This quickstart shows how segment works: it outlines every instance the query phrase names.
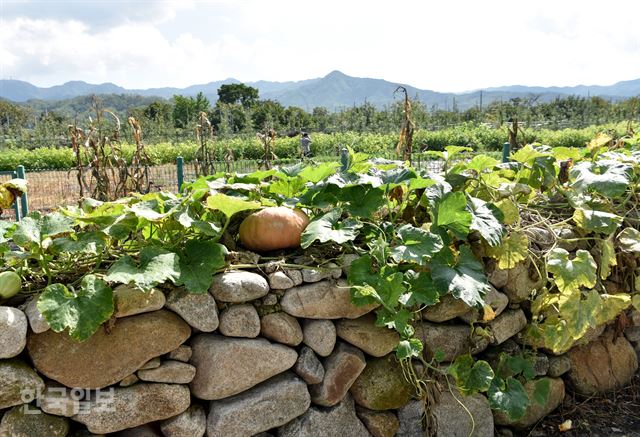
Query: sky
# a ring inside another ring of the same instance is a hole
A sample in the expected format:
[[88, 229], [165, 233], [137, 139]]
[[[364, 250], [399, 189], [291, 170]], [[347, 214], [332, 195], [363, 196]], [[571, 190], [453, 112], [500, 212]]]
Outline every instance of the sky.
[[516, 84], [533, 86], [608, 85], [618, 81], [640, 78], [640, 0], [579, 1], [571, 0], [499, 1], [495, 0], [365, 0], [148, 0], [127, 1], [113, 0], [0, 0], [0, 78], [25, 80], [39, 86], [51, 86], [78, 79], [93, 83], [111, 82], [128, 88], [183, 87], [232, 77], [242, 81], [291, 81], [321, 77], [336, 69], [351, 76], [380, 78], [425, 89], [453, 92]]

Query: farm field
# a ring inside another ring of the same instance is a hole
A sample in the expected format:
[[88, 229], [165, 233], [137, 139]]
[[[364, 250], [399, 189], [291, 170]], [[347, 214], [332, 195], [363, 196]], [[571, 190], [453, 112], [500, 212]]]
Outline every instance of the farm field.
[[[216, 277], [239, 269], [258, 276], [276, 258], [288, 269], [338, 272], [350, 286], [350, 304], [364, 313], [374, 310], [377, 329], [393, 331], [394, 344], [382, 353], [387, 359], [368, 359], [373, 367], [388, 359], [396, 366], [386, 372], [398, 372], [407, 397], [387, 409], [393, 411], [414, 395], [432, 406], [431, 384], [443, 384], [460, 395], [475, 396], [488, 406], [498, 427], [528, 429], [554, 410], [575, 391], [583, 397], [623, 388], [630, 412], [637, 399], [632, 383], [637, 367], [635, 328], [640, 326], [640, 295], [635, 277], [640, 238], [635, 210], [637, 201], [639, 134], [615, 141], [600, 134], [582, 148], [525, 146], [512, 154], [508, 165], [482, 153], [464, 158], [465, 148], [449, 146], [439, 155], [443, 172], [438, 176], [399, 162], [380, 161], [351, 150], [341, 161], [288, 166], [252, 172], [198, 178], [186, 184], [181, 195], [158, 192], [103, 202], [85, 201], [80, 208], [29, 217], [18, 223], [1, 223], [0, 244], [12, 244], [18, 250], [2, 251], [0, 266], [18, 275], [23, 286], [9, 297], [18, 302], [34, 293], [51, 328], [82, 342], [101, 331], [113, 313], [112, 286], [132, 283], [144, 291], [156, 287], [162, 294], [181, 286], [185, 293], [207, 294]], [[244, 232], [242, 226], [253, 211], [275, 209], [286, 216], [291, 205], [305, 211], [307, 221], [286, 222], [296, 227], [300, 241], [276, 243], [290, 231], [269, 236], [267, 228]], [[561, 410], [535, 429], [548, 433], [558, 428], [558, 418], [575, 420], [576, 433], [590, 428], [583, 403], [577, 410]], [[311, 315], [289, 302], [303, 297], [295, 287], [282, 292], [279, 312], [306, 319]], [[568, 369], [551, 371], [551, 361], [562, 355], [571, 362]], [[632, 419], [612, 423], [612, 433], [635, 426]], [[456, 336], [436, 334], [463, 331], [460, 346], [450, 347]], [[83, 308], [79, 318], [66, 317], [70, 308]], [[368, 397], [354, 394], [357, 403], [371, 405]], [[248, 304], [271, 314], [259, 300]], [[74, 284], [80, 293], [70, 293], [64, 284]], [[595, 383], [581, 378], [596, 371]], [[207, 392], [194, 391], [195, 397], [208, 398]], [[362, 381], [354, 390], [370, 385]]]

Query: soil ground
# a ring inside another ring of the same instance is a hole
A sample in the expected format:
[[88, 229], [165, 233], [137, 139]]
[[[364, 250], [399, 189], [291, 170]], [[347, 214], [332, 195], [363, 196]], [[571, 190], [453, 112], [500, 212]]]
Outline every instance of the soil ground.
[[[568, 386], [564, 403], [554, 412], [539, 423], [528, 433], [521, 434], [525, 436], [534, 437], [556, 436], [569, 437], [587, 436], [594, 437], [640, 437], [640, 373], [637, 373], [631, 384], [623, 389], [610, 393], [588, 397], [576, 394]], [[567, 420], [572, 420], [572, 429], [561, 433], [558, 426]]]

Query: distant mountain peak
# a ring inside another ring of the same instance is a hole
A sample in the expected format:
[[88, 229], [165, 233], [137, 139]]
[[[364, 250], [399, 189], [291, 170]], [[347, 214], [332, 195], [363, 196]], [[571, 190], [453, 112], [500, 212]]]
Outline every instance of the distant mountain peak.
[[[285, 106], [297, 106], [307, 110], [322, 106], [332, 110], [360, 105], [366, 102], [381, 108], [395, 104], [399, 101], [393, 92], [399, 84], [382, 79], [354, 77], [334, 69], [324, 77], [296, 81], [276, 82], [263, 80], [245, 83], [258, 89], [261, 98], [278, 101]], [[640, 78], [605, 86], [547, 87], [512, 86], [484, 89], [481, 98], [479, 90], [463, 93], [446, 93], [420, 89], [404, 84], [411, 97], [415, 98], [430, 108], [450, 109], [455, 106], [461, 111], [480, 104], [480, 98], [484, 105], [497, 100], [506, 100], [518, 97], [527, 97], [533, 94], [539, 95], [539, 102], [549, 101], [559, 97], [570, 95], [583, 96], [601, 96], [606, 98], [621, 99], [640, 95]], [[112, 94], [170, 99], [175, 95], [195, 96], [201, 91], [212, 103], [218, 99], [217, 91], [222, 84], [241, 83], [236, 78], [222, 80], [180, 88], [166, 87], [143, 89], [126, 89], [112, 83], [92, 84], [80, 80], [70, 81], [63, 84], [50, 87], [38, 87], [24, 81], [14, 80], [0, 80], [0, 98], [18, 102], [33, 100], [56, 101], [95, 94], [105, 95]]]

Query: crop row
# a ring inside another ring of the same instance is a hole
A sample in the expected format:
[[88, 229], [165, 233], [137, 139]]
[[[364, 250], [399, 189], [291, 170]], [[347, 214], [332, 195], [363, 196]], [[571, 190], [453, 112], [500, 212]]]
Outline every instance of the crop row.
[[[507, 138], [507, 128], [494, 128], [469, 124], [435, 131], [417, 130], [414, 137], [414, 151], [435, 150], [443, 150], [447, 145], [467, 146], [479, 151], [499, 151]], [[345, 132], [341, 133], [325, 134], [320, 133], [312, 134], [312, 152], [318, 156], [337, 156], [342, 148], [349, 146], [355, 150], [375, 156], [390, 157], [394, 154], [397, 138], [395, 134]], [[46, 147], [33, 150], [19, 149], [4, 149], [0, 154], [0, 170], [11, 170], [22, 164], [27, 170], [46, 169], [69, 169], [75, 167], [75, 160], [71, 148], [53, 148]], [[544, 130], [524, 130], [524, 138], [528, 143], [537, 142], [553, 146], [582, 147], [599, 132], [607, 131], [615, 137], [623, 135], [628, 127], [623, 122], [615, 125], [592, 126], [584, 129]], [[151, 166], [175, 162], [176, 157], [181, 156], [188, 162], [195, 160], [198, 147], [194, 141], [175, 144], [167, 142], [148, 145], [147, 150]], [[231, 149], [235, 159], [261, 159], [263, 152], [260, 141], [254, 137], [234, 137], [216, 140], [214, 147], [218, 159], [222, 160], [226, 150]], [[274, 152], [280, 158], [296, 158], [299, 154], [299, 138], [276, 138]], [[135, 149], [132, 144], [123, 144], [122, 151], [126, 159], [130, 159]]]

